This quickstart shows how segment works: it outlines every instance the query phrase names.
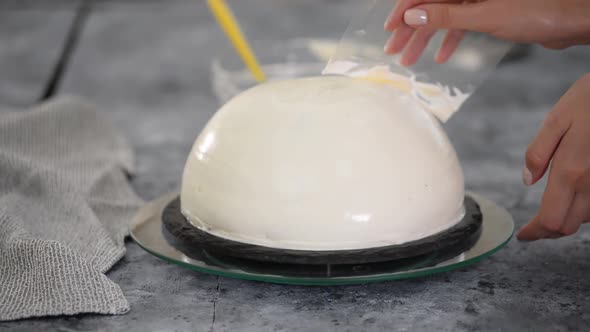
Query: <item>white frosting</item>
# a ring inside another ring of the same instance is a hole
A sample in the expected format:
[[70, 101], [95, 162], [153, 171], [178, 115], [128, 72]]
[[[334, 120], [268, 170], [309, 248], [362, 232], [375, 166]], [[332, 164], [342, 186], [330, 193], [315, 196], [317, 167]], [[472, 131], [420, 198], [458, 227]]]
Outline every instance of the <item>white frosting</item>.
[[232, 240], [276, 248], [318, 250], [357, 249], [399, 244], [429, 236], [451, 227], [463, 217], [464, 180], [462, 171], [455, 152], [439, 122], [410, 96], [388, 86], [360, 79], [324, 76], [266, 83], [245, 91], [225, 104], [211, 120], [196, 141], [187, 161], [182, 180], [181, 201], [182, 212], [194, 225], [212, 234]]
[[336, 60], [338, 61], [329, 61], [322, 73], [326, 75], [343, 75], [358, 78], [363, 78], [368, 79], [400, 89], [406, 93], [411, 95], [425, 108], [436, 116], [440, 121], [445, 122], [455, 113], [459, 110], [462, 104], [469, 98], [470, 94], [461, 91], [457, 88], [437, 83], [429, 83], [419, 82], [411, 75], [402, 75], [391, 72], [389, 66], [385, 65], [376, 65], [368, 67], [359, 63], [351, 61]]

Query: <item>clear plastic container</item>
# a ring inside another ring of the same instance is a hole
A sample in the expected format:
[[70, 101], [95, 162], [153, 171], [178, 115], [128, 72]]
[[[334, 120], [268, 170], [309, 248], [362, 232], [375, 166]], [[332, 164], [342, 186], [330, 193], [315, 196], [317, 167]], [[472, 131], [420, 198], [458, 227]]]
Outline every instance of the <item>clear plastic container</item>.
[[[266, 75], [269, 80], [283, 79], [319, 75], [328, 60], [317, 57], [307, 47], [308, 41], [303, 39], [287, 41], [260, 41], [253, 44], [258, 59]], [[237, 94], [257, 84], [251, 73], [246, 69], [238, 56], [231, 51], [213, 59], [211, 66], [211, 78], [212, 90], [221, 105]]]
[[[314, 76], [320, 75], [339, 44], [337, 39], [323, 39], [303, 38], [285, 41], [264, 41], [254, 42], [253, 47], [257, 53], [257, 57], [268, 79], [274, 80]], [[212, 90], [221, 105], [237, 94], [257, 84], [250, 72], [246, 69], [238, 56], [231, 51], [212, 60], [211, 67], [211, 80]], [[369, 45], [364, 47], [365, 52], [378, 53], [382, 52], [382, 47]]]
[[[358, 12], [351, 13], [352, 20], [341, 41], [326, 39], [298, 39], [287, 41], [262, 41], [254, 43], [253, 47], [269, 80], [273, 80], [333, 74], [352, 76], [363, 76], [374, 79], [385, 80], [413, 95], [421, 104], [443, 122], [447, 121], [461, 106], [512, 47], [511, 43], [496, 39], [485, 34], [469, 32], [447, 63], [439, 64], [434, 61], [434, 57], [440, 45], [446, 31], [440, 31], [434, 36], [418, 62], [409, 68], [399, 64], [400, 55], [393, 56], [384, 54], [383, 47], [391, 34], [383, 30], [383, 24], [397, 1], [385, 0], [366, 0], [359, 8]], [[211, 81], [213, 92], [221, 104], [243, 91], [257, 84], [236, 54], [230, 52], [213, 60], [211, 66]]]
[[[445, 122], [453, 115], [508, 52], [513, 45], [481, 33], [468, 32], [450, 60], [442, 65], [433, 61], [446, 31], [440, 31], [434, 36], [418, 62], [409, 68], [399, 64], [400, 55], [393, 56], [383, 53], [383, 47], [391, 34], [383, 30], [383, 24], [394, 7], [397, 1], [387, 0], [367, 0], [357, 12], [351, 13], [352, 20], [341, 40], [315, 39], [297, 39], [285, 42], [281, 41], [258, 42], [253, 45], [263, 69], [269, 80], [283, 79], [331, 74], [354, 76], [362, 76], [388, 82], [395, 87], [404, 89], [411, 94], [440, 120]], [[213, 91], [221, 104], [243, 91], [257, 84], [235, 53], [228, 53], [212, 61], [211, 68], [211, 79]]]

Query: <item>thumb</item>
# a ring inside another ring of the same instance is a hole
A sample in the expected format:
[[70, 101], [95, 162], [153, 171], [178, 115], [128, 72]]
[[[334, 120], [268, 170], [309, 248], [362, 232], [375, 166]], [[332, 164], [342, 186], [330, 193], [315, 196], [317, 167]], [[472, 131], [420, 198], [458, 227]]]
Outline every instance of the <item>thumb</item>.
[[425, 4], [409, 9], [404, 12], [404, 22], [408, 25], [415, 28], [444, 29], [466, 30], [480, 32], [489, 32], [494, 30], [503, 23], [503, 15], [495, 15], [491, 7], [492, 0], [483, 2], [456, 4]]

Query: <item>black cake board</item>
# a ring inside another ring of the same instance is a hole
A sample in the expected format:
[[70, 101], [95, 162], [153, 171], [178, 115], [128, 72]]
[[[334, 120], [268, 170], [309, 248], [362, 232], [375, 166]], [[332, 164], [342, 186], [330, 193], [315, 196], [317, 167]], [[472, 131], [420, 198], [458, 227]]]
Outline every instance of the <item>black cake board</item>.
[[396, 261], [401, 266], [424, 261], [425, 257], [437, 257], [437, 260], [451, 258], [470, 248], [477, 242], [481, 233], [482, 215], [480, 208], [473, 198], [465, 196], [465, 215], [459, 223], [444, 231], [422, 239], [398, 245], [349, 250], [332, 250], [320, 251], [281, 249], [256, 245], [229, 240], [208, 233], [195, 227], [185, 218], [180, 209], [180, 199], [176, 198], [165, 207], [162, 213], [162, 219], [165, 236], [168, 242], [186, 255], [215, 261], [219, 265], [250, 267], [258, 271], [266, 266], [274, 272], [278, 269], [285, 269], [293, 273], [298, 268], [290, 265], [308, 265], [305, 271], [306, 275], [314, 271], [312, 265], [318, 265], [318, 273], [325, 273], [325, 265], [332, 266], [332, 272], [338, 274], [338, 268], [345, 269], [347, 274], [352, 267], [346, 265], [373, 264], [365, 267], [374, 270], [380, 270], [379, 263], [383, 263], [387, 270], [391, 269], [391, 262]]

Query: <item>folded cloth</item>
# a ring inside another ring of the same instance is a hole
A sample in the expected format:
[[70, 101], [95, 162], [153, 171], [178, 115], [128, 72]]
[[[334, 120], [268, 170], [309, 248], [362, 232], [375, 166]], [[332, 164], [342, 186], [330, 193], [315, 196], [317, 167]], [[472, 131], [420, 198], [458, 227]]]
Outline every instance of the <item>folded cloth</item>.
[[64, 98], [43, 104], [34, 110], [19, 112], [0, 112], [0, 321], [43, 316], [85, 313], [120, 314], [129, 311], [129, 305], [118, 285], [109, 280], [105, 274], [125, 253], [124, 239], [128, 231], [127, 225], [141, 202], [129, 185], [127, 176], [133, 169], [133, 157], [132, 150], [110, 124], [102, 118], [98, 112], [84, 102], [70, 98]]

